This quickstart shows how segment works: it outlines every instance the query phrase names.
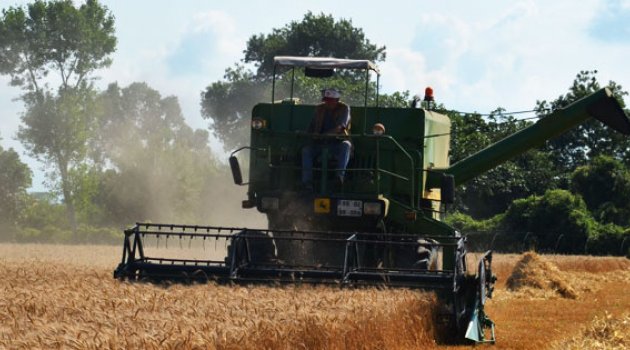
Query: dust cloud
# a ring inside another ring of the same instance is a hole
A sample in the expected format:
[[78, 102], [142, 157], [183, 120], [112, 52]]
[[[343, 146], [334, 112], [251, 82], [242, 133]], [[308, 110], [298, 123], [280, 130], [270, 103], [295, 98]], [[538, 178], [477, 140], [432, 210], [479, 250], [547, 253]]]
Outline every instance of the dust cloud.
[[255, 208], [247, 209], [242, 208], [242, 201], [247, 199], [247, 186], [238, 186], [234, 184], [232, 178], [228, 175], [223, 175], [215, 178], [210, 192], [206, 200], [208, 204], [208, 222], [203, 223], [204, 225], [219, 226], [242, 227], [260, 229], [267, 228], [267, 218]]

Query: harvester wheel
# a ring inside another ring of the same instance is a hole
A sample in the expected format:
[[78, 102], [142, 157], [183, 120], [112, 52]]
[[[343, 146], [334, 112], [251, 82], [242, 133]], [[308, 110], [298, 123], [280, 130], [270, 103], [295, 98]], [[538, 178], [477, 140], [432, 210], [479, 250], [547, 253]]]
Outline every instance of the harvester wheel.
[[437, 294], [441, 302], [441, 307], [436, 310], [436, 318], [439, 323], [437, 325], [437, 341], [442, 344], [457, 345], [466, 344], [465, 335], [469, 319], [474, 307], [474, 299], [477, 286], [475, 276], [469, 275], [462, 275], [458, 282], [459, 286], [459, 290], [455, 293], [449, 292], [441, 292]]
[[457, 341], [465, 341], [465, 335], [469, 320], [474, 310], [474, 298], [475, 300], [477, 286], [475, 276], [471, 275], [465, 275], [462, 280], [459, 291], [454, 295], [453, 312], [451, 322], [451, 332], [457, 335]]

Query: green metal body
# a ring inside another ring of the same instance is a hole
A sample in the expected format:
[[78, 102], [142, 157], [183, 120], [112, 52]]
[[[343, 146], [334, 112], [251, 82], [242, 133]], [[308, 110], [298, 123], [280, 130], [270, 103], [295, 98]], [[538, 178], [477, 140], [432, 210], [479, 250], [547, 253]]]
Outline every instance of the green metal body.
[[[423, 185], [429, 167], [448, 166], [448, 147], [450, 140], [450, 121], [446, 116], [422, 109], [398, 108], [352, 107], [352, 133], [347, 137], [353, 143], [353, 151], [343, 188], [336, 188], [331, 184], [335, 168], [334, 155], [324, 151], [314, 165], [315, 198], [329, 198], [333, 201], [330, 213], [317, 215], [312, 207], [300, 212], [286, 210], [295, 208], [293, 193], [301, 193], [301, 152], [303, 147], [312, 142], [336, 142], [336, 136], [315, 136], [304, 133], [315, 112], [315, 105], [273, 104], [257, 104], [251, 117], [264, 120], [267, 127], [259, 130], [252, 129], [249, 168], [249, 199], [262, 212], [267, 213], [272, 223], [278, 214], [294, 223], [294, 217], [312, 216], [316, 223], [314, 228], [319, 229], [375, 231], [378, 225], [383, 223], [401, 233], [408, 232], [438, 235], [453, 235], [455, 231], [440, 222], [440, 203], [434, 205], [423, 199], [424, 191]], [[346, 218], [335, 215], [335, 201], [343, 199], [380, 200], [387, 202], [387, 213], [377, 217]], [[261, 203], [264, 197], [280, 198], [278, 210], [266, 210]], [[377, 122], [386, 125], [387, 131], [385, 135], [379, 136], [372, 135], [371, 128]], [[364, 125], [369, 126], [369, 133], [364, 130]]]

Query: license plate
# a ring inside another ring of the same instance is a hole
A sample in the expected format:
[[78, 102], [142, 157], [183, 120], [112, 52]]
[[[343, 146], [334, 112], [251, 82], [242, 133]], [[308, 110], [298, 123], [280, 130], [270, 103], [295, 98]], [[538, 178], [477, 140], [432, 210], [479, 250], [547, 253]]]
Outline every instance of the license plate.
[[356, 200], [340, 200], [337, 204], [337, 216], [344, 216], [357, 217], [362, 216], [363, 208], [362, 201]]

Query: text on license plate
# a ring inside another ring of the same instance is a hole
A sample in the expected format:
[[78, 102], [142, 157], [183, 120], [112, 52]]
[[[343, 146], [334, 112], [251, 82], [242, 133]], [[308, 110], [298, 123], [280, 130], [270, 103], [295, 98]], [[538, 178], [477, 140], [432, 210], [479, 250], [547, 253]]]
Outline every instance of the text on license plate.
[[339, 200], [337, 204], [337, 216], [350, 216], [354, 217], [361, 216], [363, 211], [363, 205], [362, 201], [356, 200]]

